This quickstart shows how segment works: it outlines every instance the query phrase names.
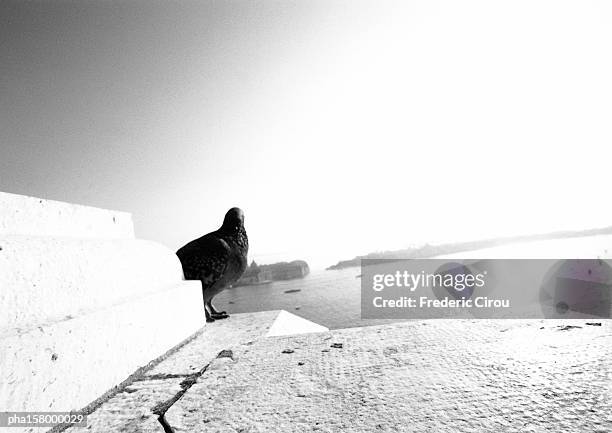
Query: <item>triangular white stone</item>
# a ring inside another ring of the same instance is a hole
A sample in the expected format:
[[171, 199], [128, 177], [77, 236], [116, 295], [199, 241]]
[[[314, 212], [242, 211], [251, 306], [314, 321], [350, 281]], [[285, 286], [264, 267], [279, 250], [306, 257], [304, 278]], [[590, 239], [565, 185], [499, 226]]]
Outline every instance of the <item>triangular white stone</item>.
[[266, 334], [267, 337], [274, 336], [282, 336], [299, 334], [323, 332], [329, 331], [329, 329], [323, 326], [283, 310], [282, 309]]

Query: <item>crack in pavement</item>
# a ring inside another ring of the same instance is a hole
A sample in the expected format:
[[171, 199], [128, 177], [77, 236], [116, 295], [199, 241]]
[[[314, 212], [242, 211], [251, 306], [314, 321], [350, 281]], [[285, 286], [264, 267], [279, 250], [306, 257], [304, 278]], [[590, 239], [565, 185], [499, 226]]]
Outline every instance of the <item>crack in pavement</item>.
[[224, 349], [212, 360], [199, 371], [192, 374], [162, 374], [150, 376], [150, 377], [157, 376], [169, 377], [173, 378], [180, 377], [186, 377], [180, 384], [181, 390], [171, 398], [154, 406], [151, 410], [151, 412], [158, 416], [158, 421], [162, 426], [165, 433], [176, 433], [172, 427], [168, 422], [165, 417], [166, 412], [196, 383], [198, 378], [204, 374], [215, 359], [229, 358], [233, 361], [235, 361], [232, 350], [226, 350]]
[[165, 414], [170, 407], [178, 401], [197, 380], [208, 368], [210, 364], [209, 362], [204, 368], [197, 372], [190, 375], [178, 375], [179, 377], [184, 376], [186, 377], [180, 384], [181, 390], [168, 400], [159, 403], [151, 408], [151, 412], [156, 415], [158, 415], [158, 420], [164, 429], [164, 432], [169, 433], [175, 433], [172, 428], [167, 422], [165, 418]]
[[[158, 375], [147, 376], [146, 373], [154, 368], [165, 360], [177, 353], [184, 347], [198, 338], [203, 332], [202, 328], [190, 336], [155, 359], [151, 361], [146, 365], [139, 368], [126, 379], [106, 392], [101, 396], [81, 409], [73, 412], [84, 415], [90, 415], [107, 402], [119, 394], [126, 391], [130, 385], [143, 381], [162, 378], [153, 376], [164, 376]], [[60, 423], [51, 428], [47, 433], [61, 433], [74, 425], [70, 423]], [[182, 377], [180, 374], [176, 377]]]

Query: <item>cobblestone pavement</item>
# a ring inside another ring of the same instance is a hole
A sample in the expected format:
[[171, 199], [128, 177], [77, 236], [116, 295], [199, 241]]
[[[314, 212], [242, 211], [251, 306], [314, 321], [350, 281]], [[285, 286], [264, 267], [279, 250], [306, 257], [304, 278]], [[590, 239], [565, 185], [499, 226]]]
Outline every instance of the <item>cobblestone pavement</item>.
[[587, 321], [440, 320], [401, 323], [365, 328], [356, 328], [299, 336], [261, 339], [232, 346], [215, 358], [182, 397], [168, 409], [164, 417], [175, 432], [438, 432], [612, 432], [612, 320], [599, 321], [600, 325], [588, 325]]

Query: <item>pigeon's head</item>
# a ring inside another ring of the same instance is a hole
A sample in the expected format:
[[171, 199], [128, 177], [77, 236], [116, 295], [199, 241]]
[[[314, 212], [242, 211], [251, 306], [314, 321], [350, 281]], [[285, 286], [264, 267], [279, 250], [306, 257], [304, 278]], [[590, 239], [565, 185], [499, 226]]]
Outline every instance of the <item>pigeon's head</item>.
[[233, 232], [238, 231], [244, 227], [244, 212], [240, 208], [234, 207], [229, 210], [226, 214], [223, 222], [222, 229], [229, 232]]

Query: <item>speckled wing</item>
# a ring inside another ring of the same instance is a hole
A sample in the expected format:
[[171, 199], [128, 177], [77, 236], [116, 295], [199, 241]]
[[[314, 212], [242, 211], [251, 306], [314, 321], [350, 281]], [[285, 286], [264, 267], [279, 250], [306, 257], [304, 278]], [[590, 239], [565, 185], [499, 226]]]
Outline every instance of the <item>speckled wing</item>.
[[223, 278], [227, 270], [231, 252], [229, 245], [222, 239], [216, 236], [211, 233], [186, 245], [177, 251], [177, 255], [182, 263], [185, 278], [191, 280], [200, 280], [204, 291]]

